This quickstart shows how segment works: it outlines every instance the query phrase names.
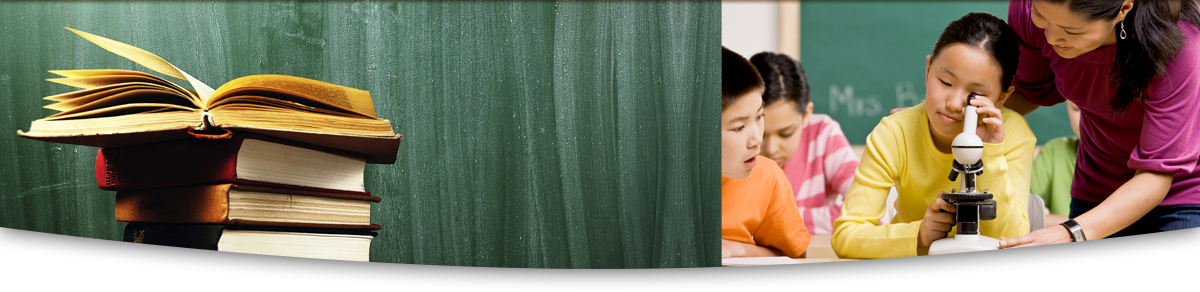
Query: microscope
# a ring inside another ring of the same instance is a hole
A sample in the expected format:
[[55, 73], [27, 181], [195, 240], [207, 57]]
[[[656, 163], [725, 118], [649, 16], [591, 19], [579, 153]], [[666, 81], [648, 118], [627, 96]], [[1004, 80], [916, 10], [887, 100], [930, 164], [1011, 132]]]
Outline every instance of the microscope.
[[984, 166], [982, 161], [983, 147], [982, 141], [976, 134], [978, 115], [976, 111], [977, 107], [970, 105], [970, 101], [978, 96], [972, 92], [967, 98], [967, 104], [964, 115], [962, 133], [955, 137], [951, 146], [954, 158], [948, 180], [954, 181], [961, 175], [960, 190], [942, 194], [943, 199], [957, 208], [955, 216], [957, 232], [953, 237], [945, 238], [934, 241], [929, 248], [929, 255], [988, 250], [995, 250], [999, 248], [998, 239], [980, 235], [980, 221], [996, 219], [996, 202], [992, 199], [993, 195], [985, 189], [980, 193], [976, 185], [977, 176], [982, 175]]

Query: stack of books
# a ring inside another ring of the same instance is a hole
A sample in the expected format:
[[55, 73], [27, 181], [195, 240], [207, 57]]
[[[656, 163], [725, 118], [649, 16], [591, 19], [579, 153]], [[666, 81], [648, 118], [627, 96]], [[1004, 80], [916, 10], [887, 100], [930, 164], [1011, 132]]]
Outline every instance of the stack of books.
[[101, 47], [162, 74], [189, 81], [195, 92], [151, 74], [125, 70], [80, 70], [50, 71], [66, 78], [48, 80], [81, 89], [44, 98], [58, 102], [45, 107], [60, 112], [32, 122], [29, 132], [17, 131], [20, 136], [37, 140], [99, 147], [95, 168], [96, 184], [102, 189], [115, 191], [115, 220], [128, 223], [123, 234], [124, 241], [152, 244], [269, 255], [361, 261], [369, 261], [370, 242], [382, 226], [370, 223], [371, 203], [382, 200], [365, 191], [364, 170], [367, 163], [394, 164], [401, 136], [393, 133], [389, 120], [376, 118], [369, 92], [304, 78], [281, 75], [255, 75], [235, 79], [215, 90], [151, 53], [129, 45], [76, 30], [70, 30]]
[[364, 261], [369, 259], [369, 244], [379, 226], [370, 223], [371, 203], [381, 201], [364, 190], [365, 158], [315, 146], [241, 133], [227, 140], [180, 140], [144, 145], [98, 150], [96, 162], [96, 182], [101, 189], [117, 191], [114, 214], [117, 221], [128, 222], [123, 240], [131, 242], [272, 255]]

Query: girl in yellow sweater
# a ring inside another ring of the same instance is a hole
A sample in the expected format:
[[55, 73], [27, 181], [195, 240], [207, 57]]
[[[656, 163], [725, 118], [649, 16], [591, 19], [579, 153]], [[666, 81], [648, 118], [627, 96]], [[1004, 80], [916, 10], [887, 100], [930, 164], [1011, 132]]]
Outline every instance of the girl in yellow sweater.
[[[972, 99], [980, 120], [976, 133], [984, 142], [983, 160], [985, 169], [976, 182], [980, 189], [988, 189], [997, 203], [997, 218], [980, 223], [980, 234], [994, 238], [1019, 236], [1029, 232], [1027, 212], [1030, 172], [1036, 140], [1022, 116], [1001, 106], [1015, 89], [1011, 84], [1018, 62], [1018, 39], [1004, 21], [988, 13], [970, 13], [949, 24], [935, 44], [932, 55], [926, 56], [926, 102], [884, 118], [868, 136], [866, 148], [844, 203], [842, 214], [835, 222], [833, 249], [841, 258], [890, 258], [927, 254], [931, 242], [953, 234], [955, 207], [941, 199], [941, 194], [959, 187], [959, 183], [948, 179], [953, 159], [950, 148], [953, 138], [961, 132], [967, 96], [973, 93], [983, 97]], [[885, 212], [888, 193], [893, 186], [898, 194], [895, 204], [896, 214], [889, 225], [875, 225]]]

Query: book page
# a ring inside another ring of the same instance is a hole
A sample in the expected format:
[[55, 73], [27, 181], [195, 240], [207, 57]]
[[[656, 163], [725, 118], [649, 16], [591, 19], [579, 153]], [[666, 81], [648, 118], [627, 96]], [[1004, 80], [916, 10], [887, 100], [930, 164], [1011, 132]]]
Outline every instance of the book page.
[[394, 135], [390, 121], [382, 119], [365, 119], [361, 117], [348, 117], [328, 115], [316, 115], [311, 113], [276, 107], [253, 104], [230, 104], [210, 110], [211, 115], [214, 125], [227, 129], [236, 128], [259, 128], [284, 130], [325, 135], [341, 136], [346, 135], [367, 135], [385, 137], [390, 137]]
[[46, 119], [62, 118], [69, 115], [125, 105], [144, 104], [160, 104], [169, 105], [176, 107], [191, 109], [198, 109], [192, 100], [183, 97], [174, 92], [158, 89], [131, 89], [133, 90], [123, 91], [107, 96], [103, 96], [95, 100], [82, 105], [75, 106], [56, 114], [46, 117]]
[[139, 48], [120, 42], [88, 33], [69, 28], [66, 28], [93, 43], [113, 53], [126, 58], [159, 73], [169, 76], [189, 81], [196, 92], [202, 101], [206, 100], [212, 95], [213, 89], [154, 54]]
[[210, 110], [216, 110], [222, 107], [228, 106], [249, 107], [259, 107], [279, 109], [284, 109], [317, 114], [345, 117], [353, 117], [375, 119], [363, 115], [359, 113], [342, 109], [338, 107], [330, 108], [308, 106], [300, 103], [291, 101], [284, 99], [267, 97], [252, 95], [235, 95], [237, 96], [223, 97], [209, 106]]
[[[49, 70], [48, 72], [64, 77], [72, 78], [75, 77], [93, 77], [98, 76], [121, 75], [133, 75], [144, 76], [157, 79], [162, 80], [156, 76], [148, 73], [137, 71], [117, 69], [78, 69], [76, 70]], [[163, 82], [167, 82], [165, 79]]]
[[[195, 125], [200, 121], [201, 111], [175, 110], [169, 110], [149, 111], [138, 114], [124, 115], [115, 115], [91, 119], [69, 120], [50, 120], [40, 119], [32, 122], [28, 133], [18, 133], [25, 137], [58, 137], [66, 139], [50, 142], [75, 144], [98, 147], [116, 147], [160, 141], [165, 141], [159, 138], [148, 140], [131, 139], [127, 137], [120, 137], [123, 133], [148, 134], [154, 136], [163, 134], [149, 132], [162, 131], [169, 137], [165, 140], [184, 138], [189, 135], [182, 131]], [[112, 137], [117, 137], [112, 141], [100, 141]], [[84, 140], [69, 139], [72, 137], [80, 137]], [[99, 137], [95, 139], [86, 136]]]
[[[63, 112], [37, 121], [51, 121], [81, 119], [93, 119], [98, 118], [140, 114], [164, 112], [164, 111], [203, 112], [200, 110], [174, 104], [150, 103], [127, 103], [109, 107], [100, 107], [96, 109], [84, 110], [75, 110]], [[196, 120], [197, 124], [202, 121]]]
[[[174, 83], [148, 73], [137, 71], [113, 69], [87, 69], [83, 70], [50, 70], [49, 72], [66, 78], [47, 79], [48, 81], [59, 82], [54, 80], [68, 81], [73, 83], [88, 84], [80, 80], [89, 80], [89, 77], [95, 78], [93, 82], [103, 82], [99, 84], [90, 84], [87, 86], [95, 86], [100, 85], [109, 86], [117, 84], [110, 81], [103, 83], [105, 77], [110, 78], [118, 76], [138, 82], [142, 82], [156, 84], [171, 88], [183, 95], [199, 100], [195, 93]], [[61, 101], [53, 98], [57, 98], [80, 92], [79, 91], [62, 94], [44, 98], [45, 100]], [[75, 87], [81, 87], [72, 84], [58, 83]]]
[[305, 78], [285, 75], [251, 75], [232, 80], [218, 88], [209, 104], [219, 104], [221, 99], [239, 95], [238, 91], [249, 88], [280, 92], [285, 94], [304, 98], [311, 102], [296, 100], [292, 101], [314, 107], [323, 107], [320, 105], [326, 105], [344, 109], [370, 117], [375, 118], [375, 112], [372, 99], [368, 91], [353, 88]]
[[[179, 93], [156, 84], [138, 83], [123, 83], [116, 86], [110, 86], [100, 87], [88, 90], [81, 90], [82, 94], [74, 94], [71, 96], [51, 96], [61, 100], [57, 103], [44, 106], [44, 108], [60, 111], [60, 112], [72, 110], [102, 100], [128, 92], [141, 89], [143, 93], [152, 92], [159, 92], [164, 98], [171, 99], [170, 95], [179, 95]], [[200, 108], [197, 104], [195, 107]]]
[[59, 103], [46, 106], [46, 108], [62, 111], [67, 111], [86, 104], [105, 99], [126, 92], [142, 89], [154, 89], [162, 94], [155, 94], [160, 98], [157, 102], [187, 105], [199, 108], [203, 107], [192, 92], [152, 75], [134, 71], [126, 71], [140, 74], [116, 75], [100, 75], [74, 74], [86, 71], [112, 71], [110, 70], [79, 70], [75, 71], [50, 71], [60, 75], [73, 77], [48, 79], [49, 81], [74, 87], [83, 88], [83, 90], [45, 97], [44, 100], [59, 101]]

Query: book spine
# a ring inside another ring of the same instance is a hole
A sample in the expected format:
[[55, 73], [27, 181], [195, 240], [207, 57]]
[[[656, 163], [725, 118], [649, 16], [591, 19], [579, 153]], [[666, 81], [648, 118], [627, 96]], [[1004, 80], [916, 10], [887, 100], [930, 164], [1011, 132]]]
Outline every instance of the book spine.
[[112, 191], [120, 191], [190, 185], [208, 183], [230, 183], [236, 179], [236, 158], [242, 139], [231, 140], [182, 140], [145, 145], [102, 149], [98, 151], [95, 169], [96, 184], [99, 188]]
[[[337, 229], [365, 229], [378, 230], [382, 228], [379, 224], [357, 223], [344, 223], [318, 222], [338, 215], [325, 210], [318, 212], [324, 219], [304, 218], [303, 214], [313, 214], [312, 205], [306, 205], [304, 197], [364, 201], [368, 204], [373, 201], [379, 201], [379, 197], [270, 188], [266, 187], [227, 184], [148, 189], [118, 192], [115, 199], [114, 218], [121, 222], [215, 224], [322, 228]], [[268, 198], [246, 199], [243, 194], [236, 202], [231, 192], [259, 192], [288, 198], [281, 201], [272, 201]], [[268, 209], [247, 217], [246, 204], [266, 204], [288, 202], [275, 209]], [[235, 215], [229, 208], [236, 204], [242, 204]], [[341, 214], [345, 216], [354, 217], [354, 210], [350, 210], [350, 215]], [[257, 219], [246, 219], [254, 216], [267, 216]]]
[[126, 225], [123, 234], [123, 241], [127, 242], [168, 246], [212, 250], [217, 250], [219, 241], [225, 226], [217, 224], [161, 224], [131, 223]]
[[365, 230], [358, 230], [307, 228], [260, 226], [240, 226], [216, 224], [171, 224], [149, 223], [130, 223], [125, 226], [123, 233], [124, 242], [210, 250], [218, 250], [221, 237], [225, 235], [225, 230], [238, 230], [291, 233], [362, 235], [376, 237], [378, 233]]
[[95, 164], [95, 170], [94, 170], [97, 186], [103, 190], [116, 185], [120, 185], [120, 177], [114, 173], [112, 167], [108, 162], [112, 155], [118, 155], [113, 153], [106, 155], [102, 149], [97, 151], [97, 156]]
[[[235, 183], [249, 185], [258, 185], [286, 189], [307, 190], [355, 195], [371, 196], [369, 192], [358, 190], [331, 189], [243, 179], [237, 174], [237, 166], [238, 156], [245, 139], [253, 139], [319, 151], [328, 149], [291, 141], [251, 134], [240, 134], [229, 140], [203, 140], [189, 139], [134, 146], [101, 149], [97, 153], [94, 171], [97, 186], [101, 189], [112, 191], [122, 191], [209, 184]], [[330, 153], [344, 156], [339, 153]]]
[[123, 191], [116, 194], [114, 215], [117, 221], [126, 222], [188, 223], [226, 223], [228, 218], [228, 195], [230, 184], [196, 187], [188, 187]]

